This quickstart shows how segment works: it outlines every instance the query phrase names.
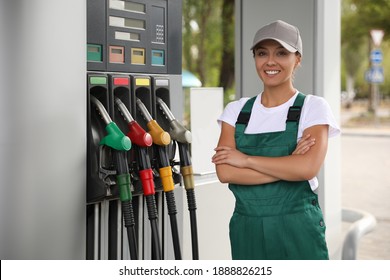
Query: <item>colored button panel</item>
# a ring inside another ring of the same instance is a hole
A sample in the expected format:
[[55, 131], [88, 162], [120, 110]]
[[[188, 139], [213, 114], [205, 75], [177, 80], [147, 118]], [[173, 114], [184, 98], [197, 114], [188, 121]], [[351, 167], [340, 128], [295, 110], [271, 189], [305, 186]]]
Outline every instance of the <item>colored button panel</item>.
[[107, 83], [107, 77], [93, 76], [91, 77], [90, 78], [90, 84], [93, 85], [106, 85]]
[[164, 58], [164, 51], [162, 50], [152, 50], [152, 65], [160, 66], [164, 66], [165, 65]]
[[156, 79], [155, 81], [155, 85], [158, 86], [169, 86], [169, 80], [167, 79]]
[[110, 46], [109, 49], [109, 62], [112, 63], [123, 63], [125, 62], [124, 53], [124, 47], [120, 46]]
[[150, 86], [150, 79], [142, 78], [137, 78], [135, 81], [136, 86]]
[[117, 77], [113, 79], [113, 84], [116, 86], [120, 86], [120, 85], [124, 86], [128, 86], [129, 84], [129, 78], [121, 77]]
[[134, 64], [140, 64], [144, 65], [146, 63], [145, 54], [145, 49], [141, 48], [132, 48], [131, 51], [131, 63]]
[[92, 44], [88, 44], [87, 47], [87, 61], [100, 62], [104, 61], [103, 60], [102, 55], [102, 46], [100, 45]]

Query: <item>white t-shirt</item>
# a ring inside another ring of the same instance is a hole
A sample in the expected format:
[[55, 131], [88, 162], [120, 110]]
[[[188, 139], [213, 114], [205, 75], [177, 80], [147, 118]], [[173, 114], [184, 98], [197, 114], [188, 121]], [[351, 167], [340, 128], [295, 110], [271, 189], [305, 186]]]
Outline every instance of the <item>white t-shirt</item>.
[[[261, 104], [261, 93], [257, 96], [253, 106], [250, 119], [246, 128], [245, 133], [250, 134], [264, 133], [269, 132], [284, 131], [286, 127], [286, 120], [289, 107], [292, 106], [298, 93], [298, 90], [294, 96], [290, 98], [287, 102], [278, 106], [269, 108], [265, 107]], [[301, 138], [305, 129], [315, 125], [329, 125], [329, 137], [333, 137], [340, 134], [340, 128], [334, 117], [329, 105], [325, 99], [321, 97], [312, 95], [306, 95], [299, 123], [297, 141]], [[225, 122], [235, 127], [238, 115], [249, 97], [245, 97], [236, 101], [230, 102], [225, 108], [222, 114], [218, 119], [218, 123]], [[318, 181], [316, 177], [308, 181], [313, 191], [318, 187]]]

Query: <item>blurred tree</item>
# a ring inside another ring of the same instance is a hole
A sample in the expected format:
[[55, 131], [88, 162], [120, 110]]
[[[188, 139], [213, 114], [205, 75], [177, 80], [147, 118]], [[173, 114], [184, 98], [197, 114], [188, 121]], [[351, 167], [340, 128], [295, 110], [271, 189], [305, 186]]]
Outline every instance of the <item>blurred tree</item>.
[[183, 67], [197, 76], [201, 81], [204, 86], [214, 86], [223, 87], [225, 92], [231, 90], [234, 85], [234, 0], [216, 0], [212, 1], [206, 0], [183, 0]]
[[[342, 62], [344, 66], [346, 79], [345, 86], [347, 91], [351, 91], [355, 88], [355, 81], [362, 78], [356, 75], [361, 74], [361, 70], [363, 66], [368, 67], [368, 63], [371, 39], [370, 30], [375, 29], [382, 29], [385, 33], [384, 41], [389, 40], [390, 36], [390, 0], [342, 0], [342, 17], [341, 34], [342, 50]], [[364, 87], [366, 92], [369, 87], [359, 83], [361, 86], [357, 91], [361, 96]], [[387, 82], [381, 88], [383, 92], [390, 94], [390, 88], [386, 88]], [[368, 97], [368, 91], [364, 96]]]
[[234, 4], [235, 0], [223, 0], [222, 15], [222, 47], [221, 45], [222, 53], [222, 60], [221, 69], [219, 75], [219, 85], [224, 88], [231, 88], [234, 84], [234, 45], [235, 41], [234, 36], [234, 31], [235, 27], [234, 22]]
[[366, 37], [361, 25], [357, 24], [359, 19], [356, 15], [356, 8], [352, 1], [344, 0], [342, 2], [342, 21], [341, 28], [342, 38], [341, 40], [342, 44], [341, 49], [345, 72], [345, 87], [347, 94], [345, 102], [348, 106], [356, 95], [355, 88], [355, 79], [364, 61], [365, 52], [364, 43]]

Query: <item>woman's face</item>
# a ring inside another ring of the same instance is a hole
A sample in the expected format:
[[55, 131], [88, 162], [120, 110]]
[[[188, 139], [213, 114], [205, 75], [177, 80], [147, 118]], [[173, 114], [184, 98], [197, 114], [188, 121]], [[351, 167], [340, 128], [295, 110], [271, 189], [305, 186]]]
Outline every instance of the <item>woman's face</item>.
[[254, 54], [256, 69], [258, 74], [260, 78], [263, 82], [265, 87], [273, 87], [281, 85], [287, 83], [292, 83], [293, 71], [299, 64], [301, 60], [300, 56], [290, 52], [284, 48], [281, 44], [274, 40], [265, 40], [260, 43], [255, 49]]

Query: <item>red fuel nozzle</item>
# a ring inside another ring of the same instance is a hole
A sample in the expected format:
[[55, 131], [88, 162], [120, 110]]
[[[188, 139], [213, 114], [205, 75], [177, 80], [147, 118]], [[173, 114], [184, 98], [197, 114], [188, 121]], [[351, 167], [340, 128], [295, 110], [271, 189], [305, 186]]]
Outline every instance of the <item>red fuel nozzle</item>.
[[119, 98], [115, 98], [115, 102], [119, 110], [124, 118], [128, 123], [129, 131], [127, 135], [129, 137], [132, 142], [141, 147], [147, 147], [152, 145], [153, 141], [152, 136], [141, 127], [133, 118], [125, 105]]
[[129, 131], [127, 135], [131, 140], [132, 142], [133, 143], [141, 147], [148, 147], [152, 145], [153, 144], [153, 140], [151, 135], [147, 132], [135, 121], [132, 121], [128, 123]]

